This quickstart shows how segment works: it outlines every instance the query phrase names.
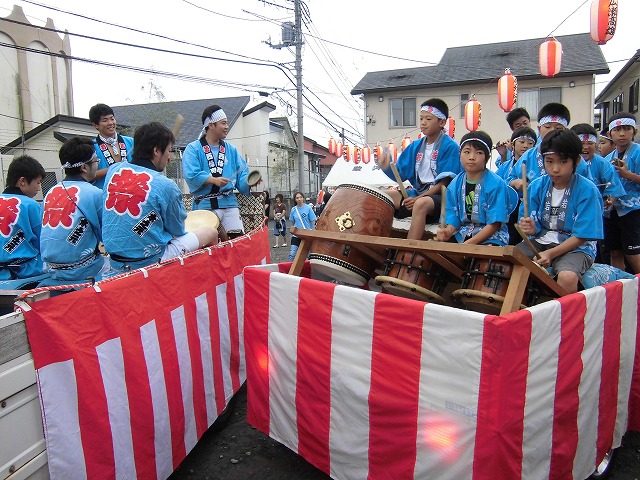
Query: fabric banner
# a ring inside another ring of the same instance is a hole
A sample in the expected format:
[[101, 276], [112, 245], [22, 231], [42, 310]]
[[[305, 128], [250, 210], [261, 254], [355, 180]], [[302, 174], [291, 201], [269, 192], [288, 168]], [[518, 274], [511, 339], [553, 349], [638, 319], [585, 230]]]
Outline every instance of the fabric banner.
[[245, 313], [245, 338], [248, 385], [248, 421], [337, 480], [372, 478], [500, 479], [587, 479], [609, 448], [619, 446], [626, 429], [640, 427], [638, 345], [638, 279], [621, 280], [504, 316], [486, 315], [284, 274], [275, 266], [245, 269]]
[[24, 312], [39, 385], [50, 475], [52, 479], [113, 478], [167, 478], [223, 410], [230, 399], [246, 379], [243, 338], [243, 290], [242, 273], [245, 265], [257, 265], [269, 261], [268, 231], [264, 229], [221, 247], [211, 248], [115, 279], [101, 282], [96, 286], [30, 304]]

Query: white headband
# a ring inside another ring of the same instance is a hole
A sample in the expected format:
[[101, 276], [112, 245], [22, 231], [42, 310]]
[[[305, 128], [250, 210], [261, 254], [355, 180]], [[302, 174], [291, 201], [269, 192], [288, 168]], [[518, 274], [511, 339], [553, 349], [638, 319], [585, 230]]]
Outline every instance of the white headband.
[[225, 112], [221, 109], [215, 111], [208, 117], [203, 121], [203, 127], [198, 137], [198, 140], [205, 135], [207, 128], [210, 123], [215, 123], [219, 121], [227, 118]]
[[445, 114], [438, 109], [437, 108], [430, 105], [426, 105], [421, 107], [421, 111], [423, 111], [431, 113], [440, 119], [446, 119], [447, 117]]
[[613, 130], [616, 127], [627, 125], [631, 126], [636, 129], [636, 123], [634, 119], [630, 118], [620, 118], [610, 122], [609, 127], [609, 131]]
[[579, 135], [579, 137], [582, 142], [591, 142], [596, 143], [597, 141], [597, 139], [595, 135], [591, 134], [583, 134]]
[[491, 149], [487, 144], [482, 140], [478, 138], [470, 138], [466, 139], [460, 143], [460, 147], [461, 147], [466, 143], [473, 141], [479, 142], [480, 143], [486, 147], [487, 151], [490, 155]]
[[74, 164], [69, 164], [69, 162], [66, 163], [62, 165], [61, 166], [62, 169], [67, 169], [76, 168], [88, 163], [95, 159], [97, 159], [97, 154], [94, 152], [91, 157], [87, 160], [86, 161], [78, 162]]
[[513, 143], [514, 142], [520, 139], [524, 139], [533, 141], [535, 144], [536, 140], [536, 139], [528, 135], [521, 135], [523, 136], [519, 136], [514, 139], [513, 138]]
[[609, 136], [601, 134], [599, 136], [606, 139], [611, 142], [613, 142], [613, 139]]
[[542, 118], [538, 121], [538, 125], [541, 126], [547, 123], [553, 122], [558, 123], [559, 123], [565, 127], [569, 126], [568, 125], [568, 120], [563, 117], [556, 115], [549, 115]]

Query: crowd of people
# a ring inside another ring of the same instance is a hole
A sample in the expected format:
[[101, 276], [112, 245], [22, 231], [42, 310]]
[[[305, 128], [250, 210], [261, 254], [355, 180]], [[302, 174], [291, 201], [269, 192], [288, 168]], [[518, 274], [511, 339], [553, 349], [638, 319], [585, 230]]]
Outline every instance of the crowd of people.
[[[97, 133], [94, 139], [73, 137], [64, 142], [58, 153], [64, 178], [47, 192], [41, 205], [33, 199], [38, 193], [46, 172], [35, 158], [25, 155], [17, 157], [9, 164], [5, 189], [0, 196], [0, 285], [5, 289], [45, 286], [71, 285], [112, 276], [172, 258], [218, 242], [218, 227], [204, 226], [185, 231], [186, 210], [177, 184], [161, 174], [174, 155], [174, 133], [161, 123], [153, 122], [138, 127], [132, 138], [119, 134], [113, 109], [104, 104], [97, 104], [90, 109], [89, 118]], [[224, 140], [230, 130], [226, 115], [219, 105], [205, 108], [201, 118], [203, 126], [200, 137], [186, 147], [182, 161], [184, 176], [194, 197], [193, 210], [204, 209], [215, 211], [230, 238], [245, 233], [233, 189], [249, 194], [247, 163], [234, 147]]]

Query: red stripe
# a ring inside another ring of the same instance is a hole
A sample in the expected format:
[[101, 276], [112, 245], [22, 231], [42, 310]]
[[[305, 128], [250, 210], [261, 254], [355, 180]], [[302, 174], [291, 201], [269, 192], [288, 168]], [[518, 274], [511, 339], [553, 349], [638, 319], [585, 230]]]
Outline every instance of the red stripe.
[[172, 457], [174, 470], [178, 465], [186, 455], [186, 449], [184, 439], [185, 425], [183, 401], [180, 379], [180, 373], [176, 346], [170, 312], [166, 312], [156, 317], [156, 325], [161, 354], [167, 394], [168, 408], [171, 431], [172, 443]]
[[601, 462], [605, 454], [612, 446], [616, 420], [620, 367], [621, 332], [622, 326], [622, 299], [623, 285], [619, 281], [603, 285], [606, 293], [606, 309], [604, 321], [601, 378], [599, 397], [599, 410], [596, 466]]
[[532, 329], [532, 317], [530, 311], [522, 310], [508, 315], [508, 317], [486, 316], [484, 324], [476, 433], [474, 450], [473, 475], [474, 480], [489, 480], [522, 478], [522, 443], [524, 431], [524, 416], [528, 368]]
[[298, 436], [298, 453], [316, 467], [326, 472], [330, 471], [329, 437], [330, 413], [331, 361], [332, 311], [335, 286], [313, 280], [303, 279], [300, 283], [298, 295], [298, 337], [297, 352], [296, 405]]
[[413, 478], [416, 456], [419, 385], [420, 381], [424, 303], [382, 294], [376, 297], [374, 314], [371, 368], [371, 380], [369, 396], [369, 418], [370, 424], [369, 447], [369, 478]]
[[[199, 439], [209, 427], [208, 422], [206, 406], [206, 399], [204, 383], [204, 375], [201, 352], [201, 344], [199, 336], [196, 314], [195, 299], [189, 299], [184, 305], [185, 323], [189, 349], [192, 377], [192, 390], [194, 414], [196, 426], [197, 438]], [[185, 297], [189, 293], [185, 292]]]
[[149, 441], [149, 432], [154, 433], [154, 417], [148, 373], [139, 329], [132, 329], [132, 331], [121, 338], [130, 415], [130, 420], [137, 478], [157, 478], [154, 443]]
[[584, 296], [576, 293], [559, 299], [561, 307], [561, 337], [558, 354], [558, 364], [555, 393], [551, 457], [549, 480], [572, 478], [573, 462], [576, 454], [578, 442], [578, 426], [577, 419], [579, 403], [579, 395], [578, 390], [583, 367], [581, 356], [584, 346], [584, 320], [586, 313], [586, 300]]
[[82, 445], [87, 469], [87, 478], [115, 478], [115, 461], [113, 450], [112, 434], [109, 422], [107, 402], [97, 355], [94, 350], [91, 354], [85, 352], [82, 361], [74, 361], [74, 365], [78, 392], [78, 414]]
[[637, 324], [638, 326], [636, 330], [635, 357], [632, 375], [629, 405], [628, 429], [631, 430], [640, 431], [640, 289], [638, 299], [636, 306], [637, 310]]
[[245, 268], [244, 273], [244, 331], [247, 378], [247, 421], [268, 435], [270, 430], [269, 403], [269, 363], [268, 340], [268, 324], [270, 304], [269, 290], [270, 286], [270, 272], [256, 268]]

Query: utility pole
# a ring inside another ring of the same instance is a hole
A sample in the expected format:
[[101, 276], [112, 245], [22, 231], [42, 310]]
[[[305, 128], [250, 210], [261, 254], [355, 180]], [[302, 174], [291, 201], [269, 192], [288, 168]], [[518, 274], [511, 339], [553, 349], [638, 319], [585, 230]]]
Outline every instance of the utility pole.
[[295, 0], [295, 29], [294, 33], [295, 37], [296, 55], [295, 66], [296, 70], [297, 92], [297, 106], [298, 128], [298, 168], [299, 190], [305, 194], [303, 187], [304, 183], [304, 175], [303, 171], [305, 163], [304, 146], [303, 121], [303, 108], [302, 85], [302, 63], [301, 54], [302, 50], [301, 9], [301, 0]]

